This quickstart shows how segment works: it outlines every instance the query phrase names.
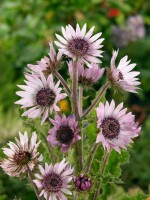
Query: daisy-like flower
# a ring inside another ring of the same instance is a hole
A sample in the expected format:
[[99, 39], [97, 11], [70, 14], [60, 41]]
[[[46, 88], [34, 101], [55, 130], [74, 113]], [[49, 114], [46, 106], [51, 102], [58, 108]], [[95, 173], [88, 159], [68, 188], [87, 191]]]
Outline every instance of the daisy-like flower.
[[104, 39], [100, 37], [102, 33], [98, 33], [92, 37], [94, 28], [93, 26], [86, 34], [86, 24], [84, 25], [82, 29], [81, 30], [78, 24], [76, 25], [76, 29], [75, 31], [71, 25], [66, 26], [66, 30], [63, 26], [62, 29], [62, 31], [63, 37], [57, 34], [56, 35], [56, 36], [59, 41], [55, 41], [55, 44], [59, 47], [59, 51], [67, 55], [75, 60], [77, 59], [77, 58], [83, 62], [85, 62], [89, 67], [92, 66], [88, 63], [90, 62], [97, 63], [101, 63], [101, 62], [98, 57], [102, 57], [102, 51], [99, 49], [104, 45], [101, 45], [101, 44]]
[[[78, 77], [79, 77], [78, 79], [79, 83], [84, 85], [85, 86], [90, 86], [99, 80], [102, 76], [105, 70], [104, 68], [99, 68], [98, 64], [94, 63], [91, 64], [91, 68], [85, 68], [83, 63], [79, 62], [78, 63]], [[68, 64], [69, 70], [70, 75], [72, 76], [73, 74], [73, 63], [71, 60]]]
[[21, 100], [20, 100], [14, 103], [22, 105], [21, 109], [22, 108], [31, 108], [22, 114], [22, 116], [27, 116], [30, 118], [34, 119], [40, 116], [42, 116], [42, 125], [44, 122], [48, 117], [49, 113], [52, 114], [53, 111], [60, 111], [59, 107], [57, 106], [57, 102], [63, 99], [67, 96], [65, 93], [61, 93], [61, 89], [62, 90], [59, 86], [60, 82], [58, 81], [56, 85], [54, 84], [52, 75], [49, 75], [47, 79], [45, 77], [43, 73], [42, 72], [38, 75], [34, 74], [27, 74], [25, 75], [26, 79], [25, 81], [26, 85], [19, 85], [17, 86], [23, 90], [24, 91], [18, 91], [16, 94], [21, 97]]
[[133, 142], [132, 139], [133, 138], [138, 136], [140, 132], [141, 128], [138, 123], [135, 122], [135, 116], [130, 113], [132, 112], [126, 113], [128, 109], [124, 108], [123, 110], [123, 103], [120, 103], [115, 109], [115, 103], [113, 99], [110, 104], [107, 101], [105, 105], [101, 103], [100, 103], [98, 108], [96, 108], [97, 116], [98, 119], [97, 126], [100, 130], [100, 131], [97, 137], [96, 142], [97, 143], [101, 142], [104, 148], [108, 150], [109, 152], [111, 148], [112, 148], [118, 152], [120, 153], [120, 148], [122, 148], [126, 149], [126, 147], [130, 145], [129, 144]]
[[57, 69], [59, 66], [60, 60], [61, 62], [62, 53], [60, 52], [58, 52], [58, 55], [55, 50], [52, 42], [49, 43], [50, 48], [49, 57], [46, 57], [46, 56], [39, 61], [38, 61], [36, 65], [30, 64], [27, 65], [29, 68], [30, 69], [35, 72], [38, 73], [40, 71], [41, 71], [46, 75], [50, 74], [51, 73], [53, 69]]
[[114, 86], [118, 86], [120, 88], [129, 92], [136, 93], [138, 92], [135, 90], [139, 89], [138, 85], [140, 85], [139, 78], [136, 77], [141, 73], [136, 71], [130, 71], [137, 65], [135, 64], [136, 63], [130, 64], [130, 60], [128, 60], [128, 56], [123, 57], [120, 61], [118, 66], [116, 69], [115, 62], [116, 58], [118, 54], [118, 51], [113, 51], [113, 55], [111, 61], [111, 67], [108, 71], [108, 76], [109, 80]]
[[57, 163], [53, 166], [52, 164], [48, 165], [46, 162], [44, 169], [41, 165], [39, 167], [41, 174], [36, 174], [34, 175], [38, 178], [35, 180], [33, 180], [34, 182], [41, 191], [40, 196], [45, 196], [43, 197], [47, 200], [58, 200], [56, 199], [63, 200], [67, 200], [67, 199], [64, 194], [66, 194], [71, 195], [72, 193], [67, 189], [71, 187], [72, 186], [67, 183], [71, 182], [72, 178], [73, 170], [68, 164], [69, 163], [64, 160], [66, 159], [64, 159], [59, 163]]
[[37, 142], [37, 136], [36, 132], [33, 132], [32, 135], [31, 139], [29, 140], [27, 132], [23, 132], [25, 133], [23, 134], [19, 132], [19, 135], [20, 139], [19, 141], [16, 137], [15, 139], [17, 144], [10, 142], [7, 145], [10, 147], [8, 148], [4, 148], [2, 149], [4, 153], [8, 158], [4, 159], [1, 163], [0, 165], [4, 171], [6, 173], [10, 176], [15, 176], [17, 177], [26, 172], [27, 172], [28, 168], [32, 171], [34, 169], [35, 165], [42, 161], [42, 156], [43, 155], [39, 156], [38, 147], [41, 141]]
[[61, 117], [57, 115], [56, 115], [54, 120], [52, 119], [50, 119], [50, 121], [54, 126], [53, 128], [49, 130], [49, 137], [48, 135], [47, 139], [51, 144], [53, 147], [57, 145], [61, 147], [61, 151], [64, 152], [66, 152], [72, 144], [81, 139], [81, 138], [78, 133], [79, 133], [78, 124], [72, 116], [67, 117], [64, 115]]

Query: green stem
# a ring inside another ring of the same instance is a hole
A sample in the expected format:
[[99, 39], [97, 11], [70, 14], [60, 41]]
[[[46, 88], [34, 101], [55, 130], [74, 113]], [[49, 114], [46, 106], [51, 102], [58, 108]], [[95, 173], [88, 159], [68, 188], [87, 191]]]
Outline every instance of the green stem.
[[[109, 151], [107, 151], [103, 164], [101, 174], [103, 176], [105, 172], [106, 167], [109, 157], [111, 151], [107, 152]], [[96, 192], [95, 192], [93, 200], [97, 200], [98, 199], [101, 186], [101, 178], [98, 183], [96, 188], [97, 188]]]
[[[83, 110], [83, 87], [81, 86], [79, 86], [79, 107], [78, 105], [79, 109], [79, 115], [82, 116]], [[84, 157], [83, 159], [84, 152], [84, 132], [85, 131], [81, 130], [81, 153], [80, 157], [82, 158], [80, 158], [82, 165], [83, 169], [84, 167]]]
[[75, 192], [74, 196], [74, 200], [77, 200], [78, 196], [78, 192]]
[[79, 86], [79, 115], [82, 116], [83, 110], [83, 87], [81, 86]]
[[56, 160], [56, 158], [54, 154], [53, 149], [49, 142], [48, 142], [46, 137], [42, 130], [41, 131], [41, 127], [38, 127], [38, 129], [43, 137], [45, 142], [45, 144], [47, 144], [48, 151], [49, 151], [51, 155], [52, 163], [55, 164]]
[[59, 72], [57, 70], [53, 69], [53, 73], [60, 81], [62, 85], [63, 85], [67, 92], [70, 97], [71, 95], [71, 91], [66, 82]]
[[96, 105], [99, 101], [108, 88], [110, 84], [108, 81], [103, 87], [99, 94], [98, 95], [95, 99], [94, 101], [84, 113], [83, 112], [82, 118], [88, 115]]
[[[72, 87], [72, 96], [73, 110], [75, 117], [75, 119], [78, 123], [78, 127], [79, 125], [79, 121], [80, 119], [78, 107], [78, 71], [77, 64], [78, 60], [77, 59], [74, 63], [73, 70]], [[79, 162], [77, 162], [77, 167], [78, 165], [81, 170], [82, 170], [83, 167], [82, 162], [82, 158], [81, 153], [82, 155], [81, 149], [81, 147], [78, 142], [76, 145], [75, 151], [76, 149], [76, 155], [79, 160]]]
[[89, 173], [91, 168], [92, 163], [94, 159], [96, 151], [98, 147], [98, 143], [95, 143], [95, 144], [91, 153], [89, 157], [88, 162], [87, 168], [85, 172], [85, 173]]
[[72, 88], [72, 95], [73, 109], [75, 116], [76, 121], [80, 122], [79, 121], [80, 117], [79, 115], [78, 106], [78, 72], [77, 63], [77, 59], [74, 63], [73, 69], [73, 73]]
[[36, 194], [38, 200], [41, 200], [41, 197], [39, 195], [39, 191], [36, 185], [34, 184], [33, 179], [32, 173], [29, 167], [27, 165], [28, 171], [28, 176], [31, 184]]

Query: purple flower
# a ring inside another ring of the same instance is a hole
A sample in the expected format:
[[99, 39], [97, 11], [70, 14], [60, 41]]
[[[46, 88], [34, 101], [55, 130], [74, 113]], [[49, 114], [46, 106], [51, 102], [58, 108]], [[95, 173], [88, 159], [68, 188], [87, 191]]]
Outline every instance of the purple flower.
[[59, 51], [66, 55], [67, 55], [75, 60], [78, 58], [83, 62], [86, 63], [90, 68], [90, 66], [89, 62], [96, 63], [101, 63], [101, 61], [96, 57], [102, 57], [101, 53], [103, 52], [100, 50], [99, 50], [102, 46], [101, 44], [104, 39], [100, 37], [102, 33], [98, 33], [92, 37], [94, 28], [93, 26], [86, 34], [86, 24], [84, 25], [82, 29], [81, 30], [78, 24], [76, 25], [76, 29], [75, 31], [71, 25], [66, 26], [66, 30], [63, 26], [62, 29], [62, 31], [63, 37], [57, 34], [56, 35], [56, 36], [59, 41], [55, 41], [55, 44], [59, 47]]
[[[85, 68], [83, 63], [79, 62], [78, 63], [78, 75], [79, 83], [84, 85], [85, 86], [89, 86], [93, 84], [99, 80], [102, 76], [105, 70], [104, 68], [101, 68], [97, 65], [99, 64], [93, 63], [91, 64], [91, 68]], [[71, 60], [68, 64], [69, 70], [70, 75], [72, 76], [73, 72], [73, 63]]]
[[101, 103], [100, 103], [98, 108], [96, 108], [97, 116], [98, 120], [97, 122], [97, 126], [100, 130], [100, 131], [97, 137], [96, 142], [97, 143], [101, 142], [104, 148], [108, 150], [109, 152], [111, 148], [112, 148], [118, 152], [120, 153], [120, 148], [122, 148], [126, 149], [126, 148], [129, 144], [133, 142], [132, 138], [139, 136], [140, 131], [142, 127], [139, 127], [138, 123], [135, 123], [135, 116], [130, 113], [126, 113], [127, 109], [125, 107], [123, 110], [123, 103], [120, 103], [115, 109], [115, 103], [113, 99], [110, 104], [106, 101], [105, 105]]
[[61, 51], [60, 53], [59, 51], [57, 55], [56, 52], [53, 46], [53, 45], [52, 41], [50, 44], [49, 42], [50, 50], [49, 57], [44, 56], [44, 58], [43, 58], [39, 61], [38, 61], [36, 65], [30, 64], [27, 65], [33, 72], [38, 73], [41, 71], [46, 75], [49, 75], [53, 69], [53, 68], [57, 69], [61, 59], [62, 55]]
[[37, 149], [40, 143], [40, 140], [37, 144], [37, 135], [34, 131], [32, 134], [32, 136], [30, 140], [29, 140], [27, 132], [24, 133], [24, 136], [23, 134], [19, 132], [19, 135], [20, 139], [19, 141], [16, 137], [15, 139], [17, 144], [10, 142], [8, 144], [9, 148], [4, 148], [2, 149], [7, 158], [2, 161], [0, 165], [5, 172], [6, 173], [10, 176], [15, 176], [17, 177], [27, 172], [28, 168], [29, 167], [31, 171], [32, 171], [37, 163], [42, 161], [43, 157], [41, 156], [43, 155], [39, 156], [39, 151], [38, 153]]
[[41, 191], [40, 196], [45, 196], [43, 197], [47, 200], [56, 200], [57, 198], [61, 200], [65, 200], [67, 199], [64, 194], [71, 195], [73, 194], [67, 189], [71, 187], [72, 186], [67, 183], [71, 182], [72, 178], [73, 169], [69, 166], [67, 161], [66, 163], [64, 158], [60, 163], [57, 163], [53, 166], [52, 164], [48, 165], [46, 162], [44, 169], [40, 164], [39, 168], [41, 173], [40, 174], [36, 174], [34, 175], [38, 178], [35, 180], [33, 180], [33, 181]]
[[61, 117], [57, 115], [56, 115], [54, 120], [52, 119], [50, 119], [50, 121], [54, 126], [53, 128], [49, 130], [49, 137], [48, 135], [47, 139], [51, 144], [53, 147], [57, 145], [61, 147], [61, 151], [64, 152], [66, 152], [72, 144], [81, 139], [81, 136], [80, 138], [79, 133], [78, 124], [73, 117], [67, 117], [64, 115]]
[[78, 177], [75, 177], [74, 179], [74, 183], [77, 189], [81, 191], [86, 191], [90, 189], [91, 187], [91, 181], [89, 177], [86, 175], [82, 174]]
[[143, 20], [142, 16], [138, 15], [134, 16], [130, 16], [127, 20], [127, 27], [129, 32], [130, 38], [131, 41], [135, 41], [140, 38], [144, 38], [146, 30], [145, 29]]
[[108, 69], [108, 77], [112, 85], [117, 86], [122, 89], [128, 91], [128, 92], [137, 93], [137, 91], [135, 90], [139, 89], [138, 85], [140, 85], [139, 78], [135, 77], [137, 76], [141, 73], [136, 71], [130, 71], [137, 65], [135, 64], [136, 63], [130, 64], [130, 60], [128, 60], [128, 56], [123, 57], [120, 61], [116, 69], [115, 62], [116, 58], [118, 54], [118, 51], [113, 51], [113, 55], [111, 61], [111, 67], [109, 71]]
[[25, 75], [26, 79], [25, 81], [26, 85], [19, 85], [17, 86], [23, 90], [24, 91], [18, 91], [16, 94], [21, 97], [21, 100], [20, 100], [14, 103], [22, 105], [21, 109], [22, 108], [31, 108], [22, 114], [22, 116], [27, 116], [30, 118], [34, 119], [38, 117], [42, 116], [42, 125], [48, 117], [49, 113], [52, 114], [53, 111], [60, 111], [59, 107], [57, 106], [57, 102], [66, 97], [67, 95], [64, 93], [60, 93], [62, 89], [59, 86], [60, 82], [58, 81], [56, 85], [54, 84], [52, 75], [49, 75], [47, 79], [46, 79], [44, 75], [41, 71], [40, 74], [36, 75], [37, 74], [31, 74], [33, 75], [27, 74]]
[[112, 38], [116, 47], [121, 48], [122, 48], [126, 46], [127, 46], [130, 41], [130, 38], [128, 30], [126, 27], [113, 26], [112, 31]]
[[139, 15], [135, 15], [137, 16], [130, 16], [126, 21], [126, 22], [123, 27], [117, 26], [113, 26], [112, 33], [112, 39], [113, 39], [116, 46], [120, 48], [127, 46], [129, 43], [145, 37], [146, 30], [144, 26], [144, 24], [143, 17]]

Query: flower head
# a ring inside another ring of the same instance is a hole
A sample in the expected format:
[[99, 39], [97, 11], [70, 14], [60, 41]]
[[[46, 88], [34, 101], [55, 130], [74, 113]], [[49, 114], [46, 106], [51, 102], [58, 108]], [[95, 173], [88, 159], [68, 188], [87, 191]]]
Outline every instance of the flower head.
[[41, 71], [46, 75], [49, 75], [53, 69], [57, 69], [61, 59], [62, 55], [61, 51], [60, 53], [59, 51], [57, 55], [56, 52], [54, 48], [52, 41], [50, 44], [49, 42], [50, 50], [49, 57], [46, 57], [46, 56], [39, 61], [38, 61], [36, 65], [30, 64], [27, 65], [29, 68], [30, 69], [35, 72], [37, 73]]
[[100, 131], [97, 137], [96, 143], [97, 143], [101, 142], [104, 148], [110, 151], [111, 147], [120, 153], [120, 148], [122, 148], [126, 149], [126, 148], [132, 141], [133, 143], [132, 138], [136, 137], [140, 134], [141, 127], [139, 127], [138, 123], [135, 123], [135, 116], [130, 113], [126, 113], [127, 109], [125, 107], [123, 110], [123, 103], [120, 103], [115, 109], [115, 103], [113, 99], [110, 104], [107, 102], [104, 104], [100, 103], [98, 108], [96, 109], [98, 121], [97, 126], [100, 130]]
[[37, 144], [37, 135], [34, 131], [32, 134], [32, 136], [30, 140], [29, 140], [27, 132], [26, 132], [23, 134], [19, 132], [19, 135], [20, 139], [19, 141], [16, 137], [15, 139], [17, 144], [10, 142], [8, 144], [9, 148], [4, 148], [2, 149], [4, 153], [8, 158], [4, 159], [1, 163], [1, 165], [0, 165], [5, 172], [6, 173], [10, 176], [17, 176], [17, 177], [24, 173], [28, 170], [28, 166], [31, 171], [32, 171], [37, 163], [41, 161], [42, 161], [42, 156], [39, 156], [39, 151], [38, 153], [37, 149], [40, 143], [40, 140]]
[[46, 162], [44, 169], [42, 166], [39, 166], [39, 167], [41, 174], [36, 174], [34, 175], [38, 178], [35, 180], [33, 180], [34, 182], [41, 191], [40, 196], [45, 196], [43, 197], [47, 200], [62, 199], [67, 199], [64, 194], [66, 194], [71, 195], [72, 193], [67, 189], [70, 188], [70, 185], [68, 184], [72, 179], [73, 170], [70, 166], [69, 167], [67, 161], [66, 163], [64, 158], [60, 163], [57, 163], [53, 166], [52, 164], [48, 165]]
[[52, 114], [53, 110], [58, 111], [60, 110], [58, 106], [57, 107], [57, 102], [66, 97], [67, 95], [64, 93], [60, 93], [62, 89], [58, 87], [60, 83], [59, 80], [56, 85], [54, 84], [52, 75], [49, 75], [47, 79], [45, 77], [43, 73], [42, 72], [38, 75], [34, 74], [27, 74], [25, 75], [26, 79], [25, 81], [26, 85], [19, 85], [17, 86], [23, 90], [24, 91], [18, 91], [16, 94], [21, 97], [21, 100], [20, 100], [14, 103], [22, 105], [21, 109], [22, 108], [30, 108], [30, 109], [24, 112], [22, 116], [27, 116], [30, 118], [34, 119], [40, 116], [42, 116], [42, 124], [48, 117], [49, 113]]
[[81, 191], [86, 191], [90, 189], [91, 187], [91, 179], [86, 175], [82, 174], [79, 176], [74, 178], [74, 183], [77, 189]]
[[127, 28], [128, 27], [124, 27], [114, 26], [112, 28], [112, 32], [111, 36], [112, 34], [112, 39], [116, 47], [121, 48], [125, 47], [129, 44], [130, 40], [130, 37], [129, 32]]
[[113, 55], [111, 61], [111, 67], [108, 71], [108, 77], [110, 81], [114, 86], [118, 86], [120, 88], [129, 92], [136, 93], [138, 92], [135, 90], [139, 89], [138, 85], [140, 85], [139, 78], [136, 77], [141, 73], [136, 71], [131, 71], [136, 65], [135, 63], [131, 64], [130, 63], [130, 59], [129, 61], [127, 56], [126, 56], [121, 59], [117, 68], [116, 69], [115, 62], [116, 58], [118, 54], [118, 51], [113, 51]]
[[[93, 84], [99, 80], [102, 76], [105, 70], [104, 68], [100, 68], [98, 65], [98, 64], [93, 63], [91, 64], [91, 68], [85, 68], [83, 63], [79, 62], [78, 63], [78, 77], [79, 83], [85, 86], [89, 86]], [[72, 77], [73, 71], [73, 63], [71, 60], [68, 64], [69, 69], [69, 73], [71, 74]]]
[[77, 141], [80, 140], [80, 136], [77, 134], [79, 133], [78, 124], [72, 116], [67, 117], [64, 115], [61, 117], [57, 115], [56, 114], [55, 119], [56, 120], [50, 119], [50, 121], [54, 126], [53, 128], [49, 130], [49, 137], [48, 135], [47, 139], [51, 144], [52, 146], [56, 146], [56, 145], [60, 146], [62, 151], [65, 152], [66, 152], [71, 145]]
[[142, 17], [141, 15], [138, 15], [134, 16], [130, 16], [127, 20], [127, 27], [129, 32], [130, 38], [131, 41], [135, 41], [140, 38], [143, 38], [145, 35], [146, 31], [144, 26], [144, 22]]
[[78, 58], [79, 59], [83, 62], [85, 62], [90, 68], [90, 66], [89, 62], [98, 63], [102, 62], [96, 57], [102, 57], [101, 53], [103, 52], [100, 50], [99, 50], [102, 46], [101, 44], [104, 39], [100, 37], [102, 33], [98, 33], [92, 37], [94, 28], [93, 26], [86, 34], [86, 24], [84, 25], [82, 29], [81, 30], [78, 24], [76, 25], [76, 29], [75, 31], [71, 25], [66, 26], [66, 30], [63, 26], [62, 29], [62, 31], [63, 37], [57, 34], [56, 35], [56, 36], [59, 41], [55, 41], [55, 44], [60, 48], [59, 51], [67, 55], [75, 60]]

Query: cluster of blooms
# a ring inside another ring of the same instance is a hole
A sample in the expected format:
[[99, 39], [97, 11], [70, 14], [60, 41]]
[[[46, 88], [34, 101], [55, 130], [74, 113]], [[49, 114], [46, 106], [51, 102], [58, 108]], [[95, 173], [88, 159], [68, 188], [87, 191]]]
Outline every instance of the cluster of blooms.
[[113, 27], [112, 32], [112, 37], [116, 46], [120, 48], [123, 47], [127, 46], [129, 43], [145, 37], [145, 33], [146, 33], [142, 16], [141, 15], [137, 15], [135, 16], [131, 16], [128, 18], [124, 27], [116, 26]]
[[[81, 140], [80, 134], [80, 127], [79, 122], [76, 118], [74, 113], [68, 117], [60, 114], [59, 110], [58, 102], [66, 97], [68, 95], [63, 92], [59, 82], [65, 83], [60, 74], [60, 81], [54, 82], [53, 77], [55, 75], [54, 71], [57, 71], [60, 65], [63, 53], [73, 60], [67, 63], [71, 79], [74, 77], [74, 66], [76, 63], [77, 67], [78, 81], [81, 86], [90, 86], [99, 80], [104, 73], [105, 69], [99, 67], [100, 59], [102, 51], [101, 50], [103, 38], [100, 38], [101, 32], [93, 36], [94, 26], [86, 33], [86, 23], [81, 30], [78, 23], [75, 31], [71, 25], [62, 28], [63, 37], [57, 34], [55, 35], [59, 41], [55, 41], [55, 43], [59, 48], [57, 54], [52, 43], [50, 43], [50, 50], [49, 57], [44, 57], [35, 65], [28, 65], [30, 70], [25, 76], [24, 85], [17, 85], [22, 90], [17, 92], [17, 95], [22, 98], [15, 103], [20, 105], [24, 110], [22, 115], [32, 119], [41, 117], [41, 124], [43, 124], [46, 120], [51, 123], [52, 127], [47, 134], [47, 141], [53, 147], [58, 146], [63, 153], [66, 153], [69, 149], [74, 147], [79, 140]], [[37, 195], [42, 196], [48, 200], [55, 200], [57, 199], [66, 200], [65, 194], [67, 195], [71, 195], [70, 186], [72, 179], [76, 187], [80, 191], [84, 191], [91, 188], [91, 179], [85, 174], [80, 174], [76, 177], [73, 169], [64, 158], [60, 163], [50, 164], [45, 163], [45, 167], [42, 167], [43, 157], [39, 155], [38, 148], [41, 141], [37, 142], [37, 135], [34, 131], [30, 140], [26, 131], [24, 134], [19, 133], [20, 140], [16, 139], [16, 144], [12, 142], [8, 143], [9, 148], [3, 148], [3, 152], [7, 157], [0, 163], [2, 168], [9, 176], [20, 176], [26, 173], [30, 174], [33, 173], [36, 178], [32, 180], [38, 190]], [[127, 109], [123, 107], [123, 103], [121, 103], [116, 107], [113, 99], [110, 103], [100, 103], [96, 109], [97, 115], [97, 127], [99, 130], [95, 143], [102, 143], [103, 147], [109, 152], [113, 149], [121, 154], [121, 148], [126, 149], [133, 141], [131, 140], [139, 135], [141, 128], [137, 122], [135, 122], [135, 116], [129, 112], [127, 114]], [[140, 83], [138, 78], [139, 72], [132, 71], [137, 64], [130, 64], [130, 61], [127, 56], [123, 57], [116, 68], [115, 61], [119, 51], [113, 51], [110, 67], [107, 72], [107, 76], [108, 80], [107, 87], [113, 86], [126, 91], [135, 93], [139, 89], [138, 86]], [[94, 108], [94, 103], [92, 108]]]

